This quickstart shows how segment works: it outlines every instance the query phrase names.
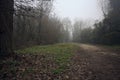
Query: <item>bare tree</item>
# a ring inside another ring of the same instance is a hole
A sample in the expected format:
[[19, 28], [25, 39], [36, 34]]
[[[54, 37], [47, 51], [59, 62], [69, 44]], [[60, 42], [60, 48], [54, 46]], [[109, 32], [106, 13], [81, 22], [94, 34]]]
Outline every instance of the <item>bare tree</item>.
[[8, 55], [13, 53], [12, 43], [12, 39], [13, 27], [13, 5], [14, 1], [12, 0], [0, 0], [0, 54], [1, 58], [3, 56], [8, 56]]
[[70, 19], [68, 18], [64, 18], [62, 21], [64, 30], [63, 33], [64, 31], [63, 35], [64, 34], [63, 38], [63, 42], [68, 42], [72, 40], [72, 32], [71, 34], [72, 30], [72, 24]]
[[[22, 45], [28, 44], [27, 43], [31, 40], [36, 40], [37, 43], [40, 44], [41, 44], [41, 33], [42, 35], [41, 30], [42, 32], [41, 28], [45, 26], [41, 25], [43, 24], [42, 22], [45, 16], [48, 16], [48, 18], [52, 9], [53, 1], [54, 0], [49, 1], [51, 0], [15, 0], [15, 6], [14, 4], [15, 9], [14, 22], [14, 29], [15, 27], [14, 31], [15, 35], [14, 33], [14, 39], [15, 43], [18, 43], [15, 45], [19, 45], [20, 47], [20, 43]], [[30, 37], [27, 36], [29, 36], [32, 35], [30, 39]], [[29, 41], [26, 42], [26, 40], [29, 40]], [[35, 42], [36, 41], [31, 41], [31, 42]], [[21, 39], [22, 37], [22, 41]]]
[[73, 29], [73, 41], [79, 41], [80, 39], [80, 35], [82, 30], [85, 25], [83, 21], [81, 20], [77, 20], [74, 22]]
[[101, 10], [103, 14], [104, 17], [107, 17], [107, 15], [110, 10], [110, 6], [107, 4], [109, 4], [109, 0], [98, 0], [99, 4], [101, 8]]

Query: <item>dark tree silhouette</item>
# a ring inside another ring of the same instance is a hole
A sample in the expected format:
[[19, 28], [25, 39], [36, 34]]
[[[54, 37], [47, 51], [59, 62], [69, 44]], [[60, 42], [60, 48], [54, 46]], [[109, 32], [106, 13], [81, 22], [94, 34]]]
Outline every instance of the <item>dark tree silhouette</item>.
[[13, 16], [14, 8], [13, 4], [14, 6], [14, 1], [12, 0], [0, 0], [0, 57], [7, 56], [11, 54], [12, 52], [13, 54], [12, 43], [12, 39], [13, 25]]

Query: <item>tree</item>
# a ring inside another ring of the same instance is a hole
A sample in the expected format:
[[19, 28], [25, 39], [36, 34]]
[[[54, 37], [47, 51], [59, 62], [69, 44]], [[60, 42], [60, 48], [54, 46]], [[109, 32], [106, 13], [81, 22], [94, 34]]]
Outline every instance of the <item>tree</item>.
[[93, 42], [92, 39], [92, 31], [93, 31], [91, 27], [87, 27], [89, 28], [85, 28], [81, 31], [80, 38], [80, 42], [85, 43], [89, 43]]
[[7, 56], [13, 53], [12, 43], [12, 39], [13, 27], [13, 13], [14, 7], [13, 9], [14, 1], [12, 0], [0, 0], [0, 57]]
[[71, 31], [72, 33], [72, 27], [71, 20], [69, 18], [65, 18], [62, 20], [63, 26], [64, 30], [63, 28], [63, 34], [62, 39], [63, 37], [63, 42], [70, 42], [72, 40], [72, 36]]
[[41, 31], [42, 33], [42, 28], [45, 27], [42, 22], [43, 22], [45, 17], [48, 16], [48, 18], [46, 19], [48, 19], [51, 12], [52, 7], [53, 3], [53, 0], [16, 0], [14, 1], [15, 3], [15, 8], [14, 23], [14, 41], [15, 47], [23, 46], [23, 45], [25, 46], [31, 44], [41, 44], [42, 42], [41, 33], [42, 35]]
[[107, 4], [109, 4], [109, 0], [98, 0], [99, 2], [100, 7], [104, 17], [107, 17], [107, 15], [110, 10], [110, 6]]
[[[120, 4], [119, 6], [120, 2], [119, 0], [107, 0], [109, 1], [107, 5], [109, 6], [106, 11], [107, 11], [107, 13], [104, 19], [102, 19], [104, 20], [98, 23], [97, 24], [93, 32], [97, 33], [95, 34], [95, 38], [98, 42], [104, 44], [102, 43], [107, 44], [120, 44], [120, 35], [119, 37], [120, 33], [120, 25], [119, 20], [120, 22], [120, 15], [119, 17], [120, 9], [119, 11]], [[102, 4], [103, 3], [105, 3], [105, 0], [103, 0]], [[102, 7], [105, 8], [105, 6]]]
[[88, 22], [86, 22], [82, 20], [77, 20], [74, 22], [73, 29], [73, 41], [76, 42], [81, 42], [81, 33], [84, 29], [85, 28], [89, 27], [88, 26]]

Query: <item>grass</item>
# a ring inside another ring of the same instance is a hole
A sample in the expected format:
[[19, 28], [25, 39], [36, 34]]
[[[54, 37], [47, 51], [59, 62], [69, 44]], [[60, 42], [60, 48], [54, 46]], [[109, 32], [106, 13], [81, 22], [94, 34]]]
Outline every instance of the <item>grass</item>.
[[73, 55], [74, 51], [77, 51], [75, 50], [79, 47], [74, 44], [66, 44], [62, 43], [64, 44], [58, 44], [50, 45], [40, 46], [36, 46], [20, 50], [15, 51], [19, 54], [34, 54], [32, 55], [37, 54], [39, 55], [40, 54], [47, 56], [52, 56], [52, 58], [57, 66], [54, 70], [51, 71], [55, 74], [58, 74], [62, 72], [66, 69], [67, 69], [70, 63], [70, 60]]
[[41, 46], [35, 46], [23, 49], [17, 50], [15, 51], [16, 55], [14, 56], [12, 56], [4, 60], [0, 61], [0, 80], [4, 80], [3, 79], [7, 80], [11, 79], [12, 80], [20, 79], [24, 80], [28, 80], [33, 77], [37, 75], [35, 74], [39, 74], [41, 77], [42, 78], [49, 78], [49, 76], [54, 77], [54, 76], [60, 74], [58, 75], [63, 74], [63, 72], [70, 68], [71, 59], [73, 56], [76, 50], [76, 49], [80, 48], [75, 44], [71, 43], [65, 43], [67, 44], [62, 43], [60, 44], [49, 45]]

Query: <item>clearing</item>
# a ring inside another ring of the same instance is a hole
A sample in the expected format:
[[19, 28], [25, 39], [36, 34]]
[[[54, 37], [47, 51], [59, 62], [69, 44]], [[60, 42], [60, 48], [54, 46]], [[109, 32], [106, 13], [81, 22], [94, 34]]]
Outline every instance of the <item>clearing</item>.
[[36, 46], [16, 51], [17, 54], [13, 57], [10, 57], [4, 60], [1, 60], [0, 63], [0, 80], [120, 80], [120, 47], [114, 47], [102, 46], [86, 44], [68, 43], [66, 44], [58, 44], [42, 46]]

